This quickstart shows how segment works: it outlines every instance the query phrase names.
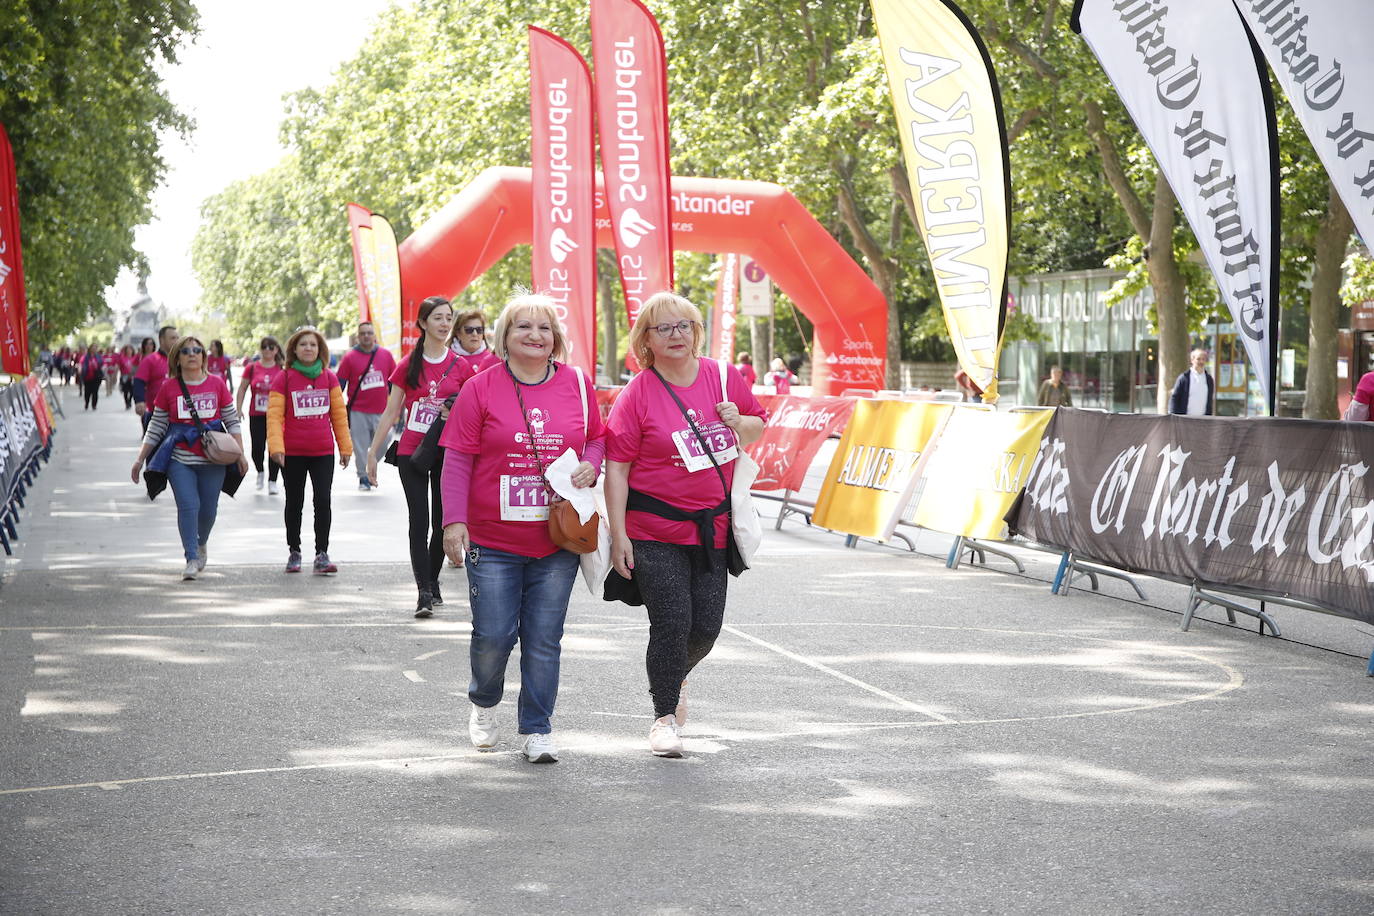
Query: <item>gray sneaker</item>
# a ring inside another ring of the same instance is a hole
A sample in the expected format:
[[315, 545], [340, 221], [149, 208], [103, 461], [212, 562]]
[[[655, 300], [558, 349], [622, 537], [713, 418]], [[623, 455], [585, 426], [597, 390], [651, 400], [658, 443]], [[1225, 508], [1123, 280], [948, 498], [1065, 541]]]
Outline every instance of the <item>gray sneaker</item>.
[[338, 572], [337, 566], [329, 559], [328, 554], [324, 552], [319, 552], [315, 557], [313, 565], [313, 572], [317, 575], [332, 575]]
[[196, 563], [197, 572], [203, 571], [206, 566], [208, 558], [207, 546], [203, 544], [198, 546], [198, 553]]
[[195, 580], [199, 573], [199, 567], [196, 560], [188, 560], [185, 568], [183, 572], [183, 581]]

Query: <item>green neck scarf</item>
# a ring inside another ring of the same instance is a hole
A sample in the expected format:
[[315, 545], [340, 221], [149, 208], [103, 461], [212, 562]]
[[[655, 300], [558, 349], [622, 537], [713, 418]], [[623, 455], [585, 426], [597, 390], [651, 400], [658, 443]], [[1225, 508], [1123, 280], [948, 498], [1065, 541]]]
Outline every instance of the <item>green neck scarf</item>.
[[291, 364], [292, 368], [304, 375], [309, 379], [313, 380], [319, 377], [323, 371], [324, 367], [322, 359], [318, 359], [309, 364], [305, 364], [297, 360], [293, 360]]

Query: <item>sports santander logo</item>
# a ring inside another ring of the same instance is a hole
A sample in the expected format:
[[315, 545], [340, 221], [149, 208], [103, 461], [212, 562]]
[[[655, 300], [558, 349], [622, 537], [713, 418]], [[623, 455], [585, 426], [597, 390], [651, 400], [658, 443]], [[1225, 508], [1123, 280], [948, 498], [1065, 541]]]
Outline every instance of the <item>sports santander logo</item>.
[[621, 243], [628, 249], [635, 249], [645, 237], [653, 233], [658, 228], [641, 216], [636, 208], [630, 207], [624, 210], [619, 225], [619, 235]]
[[579, 247], [563, 228], [556, 228], [550, 236], [549, 247], [554, 261], [560, 264], [564, 263], [569, 255]]

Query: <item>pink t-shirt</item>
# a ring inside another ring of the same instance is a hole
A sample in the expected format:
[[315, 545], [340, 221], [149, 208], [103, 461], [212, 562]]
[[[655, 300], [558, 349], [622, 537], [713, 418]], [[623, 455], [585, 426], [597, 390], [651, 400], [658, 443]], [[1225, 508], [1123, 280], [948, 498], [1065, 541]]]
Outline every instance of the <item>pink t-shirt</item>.
[[740, 372], [742, 377], [746, 383], [752, 387], [757, 378], [756, 372], [751, 364], [741, 364], [736, 367]]
[[[1357, 402], [1374, 407], [1374, 372], [1365, 373], [1359, 380], [1352, 398]], [[1371, 409], [1370, 419], [1374, 421], [1374, 409]]]
[[786, 372], [775, 372], [769, 373], [766, 377], [767, 383], [773, 385], [777, 394], [782, 395], [790, 393], [791, 383], [790, 374]]
[[154, 405], [164, 383], [167, 379], [168, 367], [168, 361], [165, 355], [156, 351], [143, 357], [137, 371], [136, 379], [145, 381], [145, 404]]
[[464, 362], [469, 370], [469, 375], [475, 375], [494, 366], [502, 365], [502, 362], [490, 348], [486, 348], [475, 354], [469, 354], [458, 347], [454, 347], [455, 351]]
[[[426, 360], [418, 347], [394, 369], [389, 380], [405, 392], [403, 419], [405, 425], [397, 449], [398, 455], [411, 455], [419, 444], [431, 424], [439, 418], [445, 399], [457, 393], [469, 377], [466, 364], [451, 351], [437, 363]], [[407, 386], [407, 375], [410, 359], [423, 359], [419, 386], [413, 390]]]
[[[355, 347], [351, 349], [341, 358], [337, 371], [341, 385], [346, 386], [346, 394], [352, 397], [351, 410], [369, 414], [380, 414], [384, 412], [388, 397], [388, 380], [396, 370], [396, 362], [390, 351], [377, 345], [374, 358], [371, 352], [365, 352]], [[369, 360], [373, 361], [371, 369], [363, 376], [364, 370], [368, 368]]]
[[[529, 557], [544, 557], [558, 551], [547, 532], [549, 496], [529, 442], [532, 429], [540, 461], [545, 468], [570, 447], [582, 457], [588, 443], [603, 438], [605, 433], [591, 379], [581, 376], [587, 402], [587, 426], [583, 425], [581, 399], [577, 389], [578, 375], [572, 367], [559, 364], [549, 381], [536, 385], [521, 385], [518, 400], [514, 382], [503, 366], [470, 379], [464, 386], [439, 442], [444, 447], [477, 456], [470, 479], [467, 519], [470, 538], [476, 544]], [[520, 399], [524, 403], [525, 417], [520, 412]]]
[[265, 364], [258, 360], [250, 363], [244, 370], [245, 376], [249, 381], [249, 416], [266, 416], [273, 381], [282, 373], [283, 369], [275, 364]]
[[335, 451], [334, 435], [330, 415], [331, 390], [339, 387], [338, 378], [327, 368], [314, 381], [294, 369], [287, 368], [281, 371], [272, 382], [271, 391], [285, 395], [283, 439], [286, 456], [307, 456], [333, 455]]
[[[214, 420], [222, 419], [222, 408], [233, 403], [227, 384], [223, 379], [208, 375], [205, 379], [195, 384], [187, 382], [186, 387], [191, 396], [191, 402], [202, 423], [207, 424]], [[167, 411], [169, 422], [193, 426], [195, 423], [178, 379], [170, 379], [159, 389], [156, 401], [151, 402], [154, 409], [159, 408]], [[203, 457], [203, 448], [198, 441], [193, 445], [179, 443], [176, 448], [188, 450]]]
[[206, 367], [209, 374], [223, 378], [227, 376], [229, 368], [231, 365], [231, 359], [226, 356], [209, 356], [206, 361]]
[[132, 374], [136, 365], [134, 355], [122, 354], [117, 357], [120, 374], [128, 376]]
[[[689, 512], [716, 507], [726, 496], [725, 487], [674, 400], [655, 373], [645, 369], [627, 385], [616, 400], [609, 419], [607, 457], [613, 461], [630, 463], [629, 487]], [[696, 380], [689, 387], [672, 386], [687, 409], [696, 413], [698, 428], [723, 471], [727, 485], [732, 482], [738, 447], [737, 434], [719, 420], [715, 405], [727, 399], [721, 395], [718, 362], [701, 357]], [[700, 542], [693, 522], [672, 521], [647, 512], [627, 511], [626, 526], [628, 537], [689, 546]], [[766, 419], [767, 413], [737, 370], [727, 366], [728, 399], [738, 407], [741, 414]], [[722, 514], [715, 519], [715, 547], [724, 547], [729, 516]]]

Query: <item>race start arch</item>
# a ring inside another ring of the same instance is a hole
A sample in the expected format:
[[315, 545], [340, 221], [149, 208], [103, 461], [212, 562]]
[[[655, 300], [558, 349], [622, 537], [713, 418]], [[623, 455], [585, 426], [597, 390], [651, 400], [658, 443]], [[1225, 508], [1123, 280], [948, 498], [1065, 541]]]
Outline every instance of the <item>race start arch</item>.
[[[887, 302], [870, 278], [789, 191], [773, 183], [675, 176], [671, 180], [674, 248], [713, 253], [731, 252], [752, 257], [814, 324], [812, 380], [816, 394], [837, 394], [847, 388], [883, 389], [886, 364]], [[431, 295], [456, 296], [514, 247], [531, 242], [531, 172], [529, 168], [495, 167], [486, 170], [398, 247], [406, 314], [415, 314], [418, 302]], [[612, 248], [611, 224], [599, 174], [597, 186], [597, 242], [600, 247]]]

